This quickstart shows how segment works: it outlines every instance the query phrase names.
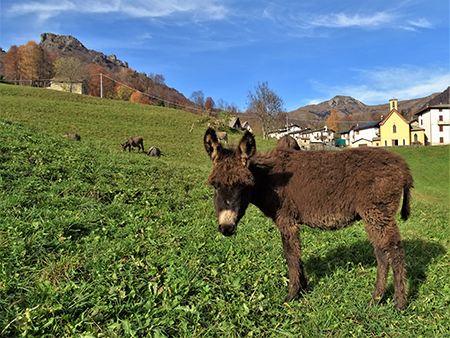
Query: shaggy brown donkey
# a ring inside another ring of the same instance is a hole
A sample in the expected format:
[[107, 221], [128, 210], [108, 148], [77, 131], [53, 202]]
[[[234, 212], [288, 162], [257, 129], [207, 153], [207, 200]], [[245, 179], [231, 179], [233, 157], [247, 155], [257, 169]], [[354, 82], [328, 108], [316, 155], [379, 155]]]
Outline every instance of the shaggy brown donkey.
[[402, 157], [381, 148], [359, 148], [340, 151], [297, 151], [283, 147], [277, 148], [262, 154], [257, 153], [254, 137], [250, 132], [246, 132], [235, 149], [224, 148], [219, 142], [214, 130], [208, 129], [204, 137], [204, 146], [213, 163], [213, 170], [207, 182], [214, 187], [214, 203], [219, 225], [218, 229], [224, 236], [232, 236], [236, 231], [238, 222], [244, 215], [249, 203], [256, 205], [263, 213], [274, 221], [281, 234], [283, 249], [289, 269], [289, 289], [286, 299], [288, 301], [295, 297], [307, 284], [300, 250], [299, 229], [302, 223], [314, 228], [327, 229], [339, 229], [351, 226], [357, 220], [364, 220], [366, 231], [374, 247], [378, 265], [376, 281], [371, 303], [377, 303], [383, 295], [390, 265], [393, 269], [395, 289], [395, 309], [405, 309], [407, 305], [404, 254], [398, 227], [394, 219], [403, 193], [402, 218], [406, 220], [410, 213], [410, 190], [413, 186], [413, 180], [408, 166]]
[[283, 148], [281, 147], [289, 148], [295, 150], [301, 150], [296, 140], [292, 137], [288, 135], [285, 135], [279, 139], [276, 145], [276, 148]]

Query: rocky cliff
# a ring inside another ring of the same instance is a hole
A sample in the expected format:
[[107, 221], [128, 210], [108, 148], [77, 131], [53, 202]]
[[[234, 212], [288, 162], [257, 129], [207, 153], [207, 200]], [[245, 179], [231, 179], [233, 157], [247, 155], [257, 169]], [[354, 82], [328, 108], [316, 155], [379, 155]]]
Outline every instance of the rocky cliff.
[[128, 68], [128, 63], [120, 61], [114, 54], [107, 56], [100, 52], [88, 49], [77, 39], [70, 35], [65, 36], [51, 33], [42, 33], [39, 45], [44, 49], [55, 54], [59, 57], [77, 57], [88, 64], [95, 63], [99, 63], [111, 69], [123, 67]]

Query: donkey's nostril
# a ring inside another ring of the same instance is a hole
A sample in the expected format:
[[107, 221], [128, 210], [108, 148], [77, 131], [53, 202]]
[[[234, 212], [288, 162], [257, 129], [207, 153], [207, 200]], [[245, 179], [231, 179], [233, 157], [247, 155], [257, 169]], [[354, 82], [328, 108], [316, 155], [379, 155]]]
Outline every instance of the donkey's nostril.
[[223, 224], [219, 224], [218, 230], [225, 236], [231, 236], [236, 233], [236, 227], [235, 225]]

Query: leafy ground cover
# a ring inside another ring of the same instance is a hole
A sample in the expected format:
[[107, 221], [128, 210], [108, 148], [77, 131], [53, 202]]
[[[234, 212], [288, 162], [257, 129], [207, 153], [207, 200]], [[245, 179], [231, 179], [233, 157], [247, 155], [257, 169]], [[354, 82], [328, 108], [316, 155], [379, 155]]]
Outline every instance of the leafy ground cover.
[[[249, 208], [234, 237], [225, 239], [216, 229], [211, 189], [204, 183], [212, 167], [203, 149], [202, 138], [205, 128], [199, 116], [180, 111], [31, 88], [19, 88], [0, 85], [1, 108], [0, 113], [0, 337], [258, 337], [448, 337], [450, 333], [450, 286], [450, 239], [448, 198], [449, 176], [449, 147], [395, 149], [410, 163], [415, 181], [411, 217], [407, 222], [399, 221], [406, 253], [410, 306], [403, 312], [393, 311], [393, 284], [391, 275], [385, 298], [380, 305], [368, 308], [376, 273], [376, 260], [362, 224], [336, 232], [324, 232], [304, 227], [301, 232], [304, 257], [309, 284], [305, 296], [287, 304], [283, 302], [287, 289], [287, 269], [282, 252], [280, 236], [273, 224], [254, 207]], [[120, 152], [118, 142], [139, 134], [149, 141], [145, 146], [158, 145], [164, 154], [159, 160], [136, 153]], [[78, 142], [60, 137], [67, 132], [79, 132], [83, 141]], [[257, 146], [269, 150], [275, 143], [257, 138]], [[241, 136], [231, 134], [231, 144]]]

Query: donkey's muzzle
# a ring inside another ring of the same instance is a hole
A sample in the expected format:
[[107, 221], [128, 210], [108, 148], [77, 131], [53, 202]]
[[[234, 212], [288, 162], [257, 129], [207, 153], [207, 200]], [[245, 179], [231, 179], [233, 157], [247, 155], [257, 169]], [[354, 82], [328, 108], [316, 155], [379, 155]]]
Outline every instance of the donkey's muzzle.
[[218, 229], [223, 235], [228, 236], [234, 235], [237, 229], [237, 214], [234, 212], [230, 210], [224, 210], [219, 213], [218, 218], [219, 224]]

